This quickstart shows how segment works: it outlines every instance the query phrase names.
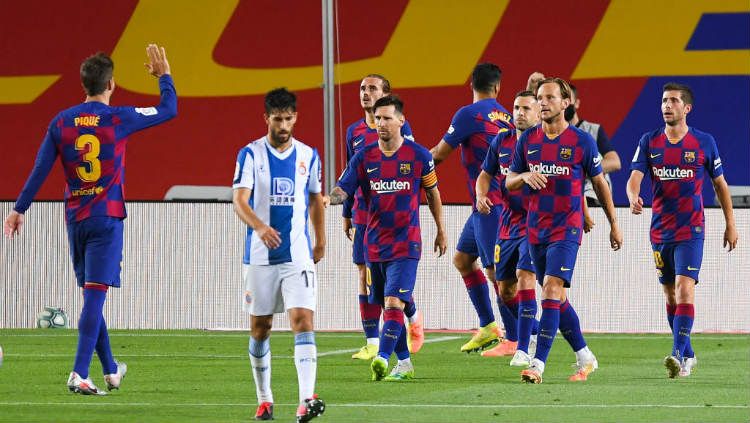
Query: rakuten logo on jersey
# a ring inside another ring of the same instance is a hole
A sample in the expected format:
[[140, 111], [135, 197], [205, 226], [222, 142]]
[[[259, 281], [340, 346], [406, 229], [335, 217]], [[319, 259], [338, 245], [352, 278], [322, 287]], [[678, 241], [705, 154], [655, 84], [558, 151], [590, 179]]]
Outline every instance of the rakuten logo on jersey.
[[411, 183], [408, 181], [398, 181], [394, 180], [386, 181], [382, 180], [374, 181], [370, 180], [370, 189], [380, 194], [391, 193], [402, 191], [411, 191]]
[[529, 167], [531, 172], [539, 173], [546, 176], [565, 176], [570, 175], [570, 168], [566, 166], [560, 166], [556, 164], [542, 164], [531, 164]]
[[653, 166], [652, 169], [653, 174], [661, 180], [669, 180], [690, 179], [694, 178], [694, 173], [693, 169], [674, 168], [662, 167], [657, 167]]

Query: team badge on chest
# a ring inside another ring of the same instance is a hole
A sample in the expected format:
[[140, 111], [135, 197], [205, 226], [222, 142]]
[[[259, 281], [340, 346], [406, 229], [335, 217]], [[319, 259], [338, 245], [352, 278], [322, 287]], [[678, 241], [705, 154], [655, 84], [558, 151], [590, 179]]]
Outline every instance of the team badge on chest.
[[572, 148], [570, 147], [561, 147], [559, 151], [559, 158], [562, 160], [569, 160], [572, 158], [573, 152]]
[[685, 151], [683, 155], [683, 159], [685, 163], [691, 163], [695, 162], [696, 158], [696, 152], [694, 151]]
[[402, 175], [407, 175], [411, 173], [411, 163], [400, 163], [400, 165], [399, 170]]

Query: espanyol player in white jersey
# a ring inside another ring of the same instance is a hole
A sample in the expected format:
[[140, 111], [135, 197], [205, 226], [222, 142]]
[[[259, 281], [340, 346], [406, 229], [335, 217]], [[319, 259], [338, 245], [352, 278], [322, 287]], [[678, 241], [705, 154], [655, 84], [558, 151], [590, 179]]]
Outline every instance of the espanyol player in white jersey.
[[[273, 420], [273, 397], [271, 389], [271, 357], [269, 340], [273, 314], [288, 310], [295, 341], [294, 356], [298, 376], [300, 405], [297, 410], [297, 422], [306, 422], [323, 413], [326, 405], [314, 393], [316, 374], [316, 347], [313, 329], [313, 316], [316, 304], [317, 279], [314, 265], [323, 257], [326, 240], [324, 230], [324, 208], [321, 193], [321, 164], [317, 151], [292, 137], [292, 132], [297, 116], [295, 95], [283, 88], [270, 91], [265, 98], [265, 119], [268, 126], [267, 135], [243, 147], [238, 155], [233, 184], [233, 200], [235, 211], [240, 219], [248, 225], [243, 265], [243, 277], [245, 285], [244, 309], [251, 315], [251, 334], [249, 344], [249, 353], [259, 406], [256, 411], [256, 420]], [[315, 234], [315, 243], [313, 247], [307, 226], [310, 218]]]

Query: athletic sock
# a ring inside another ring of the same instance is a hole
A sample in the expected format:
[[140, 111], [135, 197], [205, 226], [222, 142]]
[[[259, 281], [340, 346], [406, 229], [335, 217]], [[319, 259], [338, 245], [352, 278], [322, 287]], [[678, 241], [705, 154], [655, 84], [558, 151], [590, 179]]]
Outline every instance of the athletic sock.
[[534, 358], [546, 363], [547, 358], [551, 348], [559, 326], [560, 320], [560, 301], [548, 299], [542, 301], [542, 313], [540, 321], [540, 329], [538, 337], [536, 353]]
[[381, 310], [381, 306], [378, 304], [369, 304], [367, 295], [359, 295], [359, 303], [362, 325], [366, 339], [378, 338], [379, 334], [378, 332]]
[[295, 334], [294, 358], [297, 371], [299, 390], [299, 398], [300, 402], [313, 397], [316, 379], [317, 359], [317, 353], [314, 332], [302, 332]]
[[102, 317], [97, 341], [95, 349], [101, 363], [104, 376], [105, 375], [117, 373], [117, 365], [112, 354], [106, 323], [104, 318]]
[[577, 314], [567, 299], [562, 303], [560, 305], [560, 315], [559, 328], [561, 333], [574, 351], [579, 351], [586, 347], [587, 345], [581, 331], [579, 319]]
[[510, 341], [514, 342], [518, 342], [518, 322], [519, 296], [518, 294], [507, 302], [503, 301], [500, 305], [500, 313], [503, 324], [505, 328], [505, 338]]
[[477, 269], [465, 276], [463, 278], [469, 297], [479, 318], [479, 323], [482, 328], [495, 320], [489, 295], [489, 290], [485, 276], [481, 270]]
[[[670, 305], [668, 302], [666, 305], [667, 317], [670, 329], [673, 333], [673, 327], [674, 327], [673, 323], [677, 306], [675, 305]], [[690, 339], [688, 337], [688, 341], [686, 345], [684, 353], [684, 357], [691, 358], [695, 355], [692, 347]]]
[[387, 361], [396, 348], [396, 344], [404, 328], [403, 310], [396, 308], [390, 308], [386, 307], [383, 312], [383, 327], [381, 333], [379, 350], [378, 355]]
[[406, 303], [404, 310], [404, 314], [410, 323], [414, 322], [418, 316], [416, 315], [417, 311], [416, 305], [414, 301], [413, 296], [408, 303]]
[[407, 336], [406, 330], [402, 330], [396, 343], [394, 351], [399, 361], [408, 359], [410, 358], [410, 354], [408, 349]]
[[537, 308], [537, 304], [534, 289], [529, 289], [527, 290], [520, 290], [518, 295], [519, 299], [518, 336], [518, 344], [517, 349], [528, 353], [528, 349], [531, 335], [533, 334], [533, 329], [535, 325], [538, 327], [538, 321], [536, 320]]
[[83, 292], [84, 302], [78, 325], [79, 339], [74, 365], [74, 370], [81, 378], [86, 379], [89, 377], [89, 368], [99, 336], [99, 332], [103, 318], [102, 312], [108, 287], [105, 285], [85, 283]]
[[273, 403], [273, 396], [271, 388], [271, 360], [270, 343], [269, 338], [261, 340], [257, 340], [251, 336], [249, 340], [249, 345], [248, 350], [253, 377], [256, 387], [256, 391], [258, 403], [267, 402]]
[[686, 303], [678, 304], [677, 305], [674, 318], [673, 339], [674, 340], [672, 354], [675, 358], [682, 359], [685, 355], [686, 346], [689, 342], [694, 319], [694, 305]]

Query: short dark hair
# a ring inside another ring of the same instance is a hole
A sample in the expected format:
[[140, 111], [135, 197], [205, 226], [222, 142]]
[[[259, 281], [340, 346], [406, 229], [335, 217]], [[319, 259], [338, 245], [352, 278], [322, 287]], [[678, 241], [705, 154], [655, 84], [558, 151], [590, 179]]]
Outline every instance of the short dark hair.
[[275, 111], [285, 111], [289, 110], [296, 113], [296, 95], [285, 88], [278, 88], [266, 93], [264, 101], [266, 114], [269, 114]]
[[97, 53], [85, 59], [80, 66], [80, 73], [81, 81], [85, 91], [88, 96], [93, 96], [101, 94], [106, 90], [107, 84], [112, 78], [114, 65], [112, 59], [106, 54], [102, 52]]
[[686, 104], [693, 104], [694, 98], [693, 93], [691, 89], [688, 85], [682, 84], [675, 82], [668, 82], [663, 87], [663, 92], [670, 91], [680, 91], [682, 101]]
[[394, 95], [390, 95], [379, 98], [376, 102], [373, 107], [373, 111], [376, 111], [379, 107], [383, 107], [393, 105], [395, 109], [399, 114], [403, 114], [403, 110], [404, 104], [402, 100], [398, 96]]
[[500, 82], [502, 71], [497, 65], [488, 62], [477, 64], [472, 72], [472, 86], [475, 91], [486, 93], [489, 92], [494, 85]]
[[529, 90], [523, 90], [516, 93], [516, 94], [514, 98], [525, 97], [533, 97], [535, 100], [536, 98], [535, 93]]
[[381, 80], [382, 84], [382, 91], [385, 93], [390, 93], [391, 91], [391, 86], [389, 81], [387, 78], [380, 74], [374, 73], [366, 75], [364, 78], [375, 78]]
[[539, 82], [536, 89], [535, 94], [538, 95], [539, 88], [543, 85], [549, 83], [557, 84], [560, 89], [562, 99], [571, 99], [571, 89], [569, 84], [564, 80], [560, 78], [554, 77], [550, 77], [544, 79]]

